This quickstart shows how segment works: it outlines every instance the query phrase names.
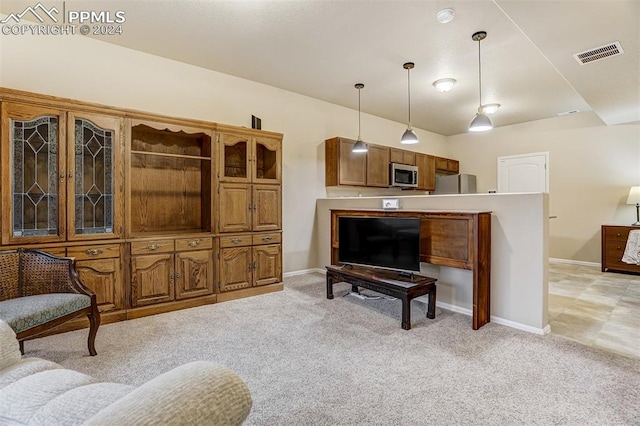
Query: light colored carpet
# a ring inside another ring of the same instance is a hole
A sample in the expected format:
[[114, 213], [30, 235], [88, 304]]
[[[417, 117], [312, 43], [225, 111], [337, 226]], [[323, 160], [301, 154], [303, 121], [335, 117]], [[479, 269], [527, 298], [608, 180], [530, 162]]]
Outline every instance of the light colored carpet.
[[236, 371], [251, 388], [254, 404], [246, 425], [640, 425], [640, 361], [589, 347], [552, 335], [540, 336], [491, 323], [474, 332], [469, 317], [439, 309], [435, 320], [425, 318], [425, 305], [415, 300], [412, 305], [412, 330], [400, 329], [400, 301], [383, 299], [362, 301], [352, 296], [342, 297], [351, 287], [343, 283], [335, 286], [333, 301], [325, 298], [324, 275], [310, 274], [285, 279], [285, 291], [102, 326], [96, 339], [97, 357], [87, 356], [86, 329], [25, 342], [26, 355], [46, 358], [101, 379], [138, 385], [184, 362], [203, 359], [216, 361]]

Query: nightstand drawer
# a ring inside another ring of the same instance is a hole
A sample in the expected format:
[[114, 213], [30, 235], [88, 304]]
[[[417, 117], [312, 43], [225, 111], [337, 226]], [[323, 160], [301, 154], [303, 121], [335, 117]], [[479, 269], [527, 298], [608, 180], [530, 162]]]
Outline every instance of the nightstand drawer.
[[630, 229], [629, 227], [619, 226], [608, 226], [604, 228], [604, 236], [605, 240], [610, 241], [622, 241], [626, 243]]

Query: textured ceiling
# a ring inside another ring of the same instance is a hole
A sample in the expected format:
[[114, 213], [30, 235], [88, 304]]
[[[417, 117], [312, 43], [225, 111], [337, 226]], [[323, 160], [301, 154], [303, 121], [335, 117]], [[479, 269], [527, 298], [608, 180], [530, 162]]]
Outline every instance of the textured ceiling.
[[[640, 0], [592, 0], [524, 1], [520, 0], [384, 1], [264, 1], [65, 1], [66, 9], [123, 10], [127, 13], [122, 35], [99, 38], [108, 42], [259, 82], [357, 110], [358, 96], [354, 84], [360, 82], [366, 84], [361, 94], [362, 111], [399, 122], [407, 122], [407, 72], [401, 65], [409, 60], [416, 64], [411, 73], [411, 117], [413, 126], [444, 135], [464, 133], [478, 106], [478, 45], [470, 37], [475, 31], [484, 30], [489, 34], [481, 43], [483, 103], [499, 103], [503, 106], [491, 117], [496, 127], [553, 117], [567, 111], [593, 111], [608, 125], [640, 121]], [[585, 65], [578, 64], [573, 54], [616, 41], [621, 43], [625, 54]], [[432, 85], [433, 80], [454, 77], [458, 82], [450, 93], [438, 93]], [[438, 24], [435, 15], [444, 6], [455, 9], [455, 20], [446, 24]], [[3, 13], [15, 12], [28, 2], [3, 1], [0, 8]]]

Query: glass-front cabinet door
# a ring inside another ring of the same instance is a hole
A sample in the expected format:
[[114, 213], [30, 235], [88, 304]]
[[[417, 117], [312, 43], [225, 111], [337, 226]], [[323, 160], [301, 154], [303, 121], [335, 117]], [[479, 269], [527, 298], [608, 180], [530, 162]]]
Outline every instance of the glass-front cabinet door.
[[223, 133], [220, 134], [221, 154], [220, 180], [224, 182], [238, 182], [247, 183], [251, 181], [250, 168], [251, 150], [250, 139], [249, 137]]
[[64, 204], [66, 188], [64, 162], [65, 148], [65, 129], [64, 112], [54, 109], [9, 103], [2, 103], [2, 145], [1, 149], [2, 181], [2, 244], [59, 241], [65, 238]]
[[106, 238], [115, 238], [122, 234], [123, 201], [121, 185], [124, 167], [122, 151], [123, 147], [121, 138], [122, 128], [122, 119], [115, 117], [75, 113], [69, 113], [68, 121], [69, 139], [67, 166], [67, 227], [68, 239], [72, 240]]
[[259, 137], [254, 139], [253, 147], [253, 182], [260, 183], [281, 183], [281, 169], [282, 145], [280, 140]]
[[76, 113], [49, 108], [7, 102], [2, 104], [2, 145], [1, 154], [2, 180], [2, 244], [26, 244], [88, 239], [116, 238], [122, 234], [123, 181], [122, 140], [122, 118]]

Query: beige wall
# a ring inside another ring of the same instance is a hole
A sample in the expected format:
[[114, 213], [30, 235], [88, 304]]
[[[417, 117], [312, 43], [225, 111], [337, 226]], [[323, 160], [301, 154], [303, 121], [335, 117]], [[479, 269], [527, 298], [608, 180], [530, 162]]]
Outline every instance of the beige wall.
[[[261, 117], [263, 129], [284, 133], [283, 174], [283, 272], [315, 268], [314, 229], [316, 198], [325, 196], [324, 177], [324, 140], [336, 136], [355, 138], [357, 134], [358, 117], [355, 111], [279, 89], [223, 74], [145, 54], [81, 36], [4, 36], [0, 36], [0, 86], [150, 112], [250, 127], [252, 114]], [[406, 125], [362, 113], [362, 138], [370, 142], [385, 145], [398, 143]], [[433, 133], [417, 130], [420, 140], [426, 142], [416, 149], [428, 147], [431, 152], [443, 155], [447, 153], [444, 137]], [[343, 89], [353, 92], [355, 104], [358, 95], [351, 81]], [[362, 101], [366, 104], [366, 93], [362, 92]]]
[[[284, 132], [284, 272], [315, 268], [315, 199], [326, 196], [375, 195], [381, 192], [354, 188], [325, 190], [323, 140], [335, 136], [356, 137], [358, 112], [272, 87], [145, 54], [81, 36], [24, 36], [0, 36], [0, 86], [176, 116], [207, 120], [250, 127], [251, 114], [261, 117], [264, 130]], [[486, 134], [465, 134], [448, 138], [417, 129], [421, 142], [415, 150], [460, 159], [462, 171], [478, 175], [479, 191], [496, 188], [496, 156], [549, 150], [551, 167], [551, 189], [550, 214], [559, 216], [550, 224], [550, 257], [599, 262], [599, 226], [604, 223], [627, 224], [634, 220], [635, 208], [624, 204], [629, 186], [640, 185], [640, 125], [606, 127], [592, 114], [587, 113], [515, 126], [497, 128]], [[396, 146], [406, 125], [362, 114], [362, 137], [368, 142]], [[355, 104], [356, 91], [350, 81], [343, 90], [353, 91]], [[366, 104], [366, 92], [362, 92], [363, 108]]]
[[609, 126], [604, 126], [594, 113], [589, 112], [518, 125], [497, 128], [484, 134], [465, 134], [447, 138], [447, 142], [454, 158], [460, 159], [462, 172], [478, 175], [478, 192], [484, 192], [497, 187], [497, 156], [542, 152], [549, 152], [549, 171], [550, 215], [558, 217], [550, 221], [550, 242], [549, 257], [554, 258], [600, 263], [600, 225], [605, 224], [617, 224], [628, 225], [635, 222], [635, 206], [625, 205], [630, 186], [640, 185], [640, 124]]

